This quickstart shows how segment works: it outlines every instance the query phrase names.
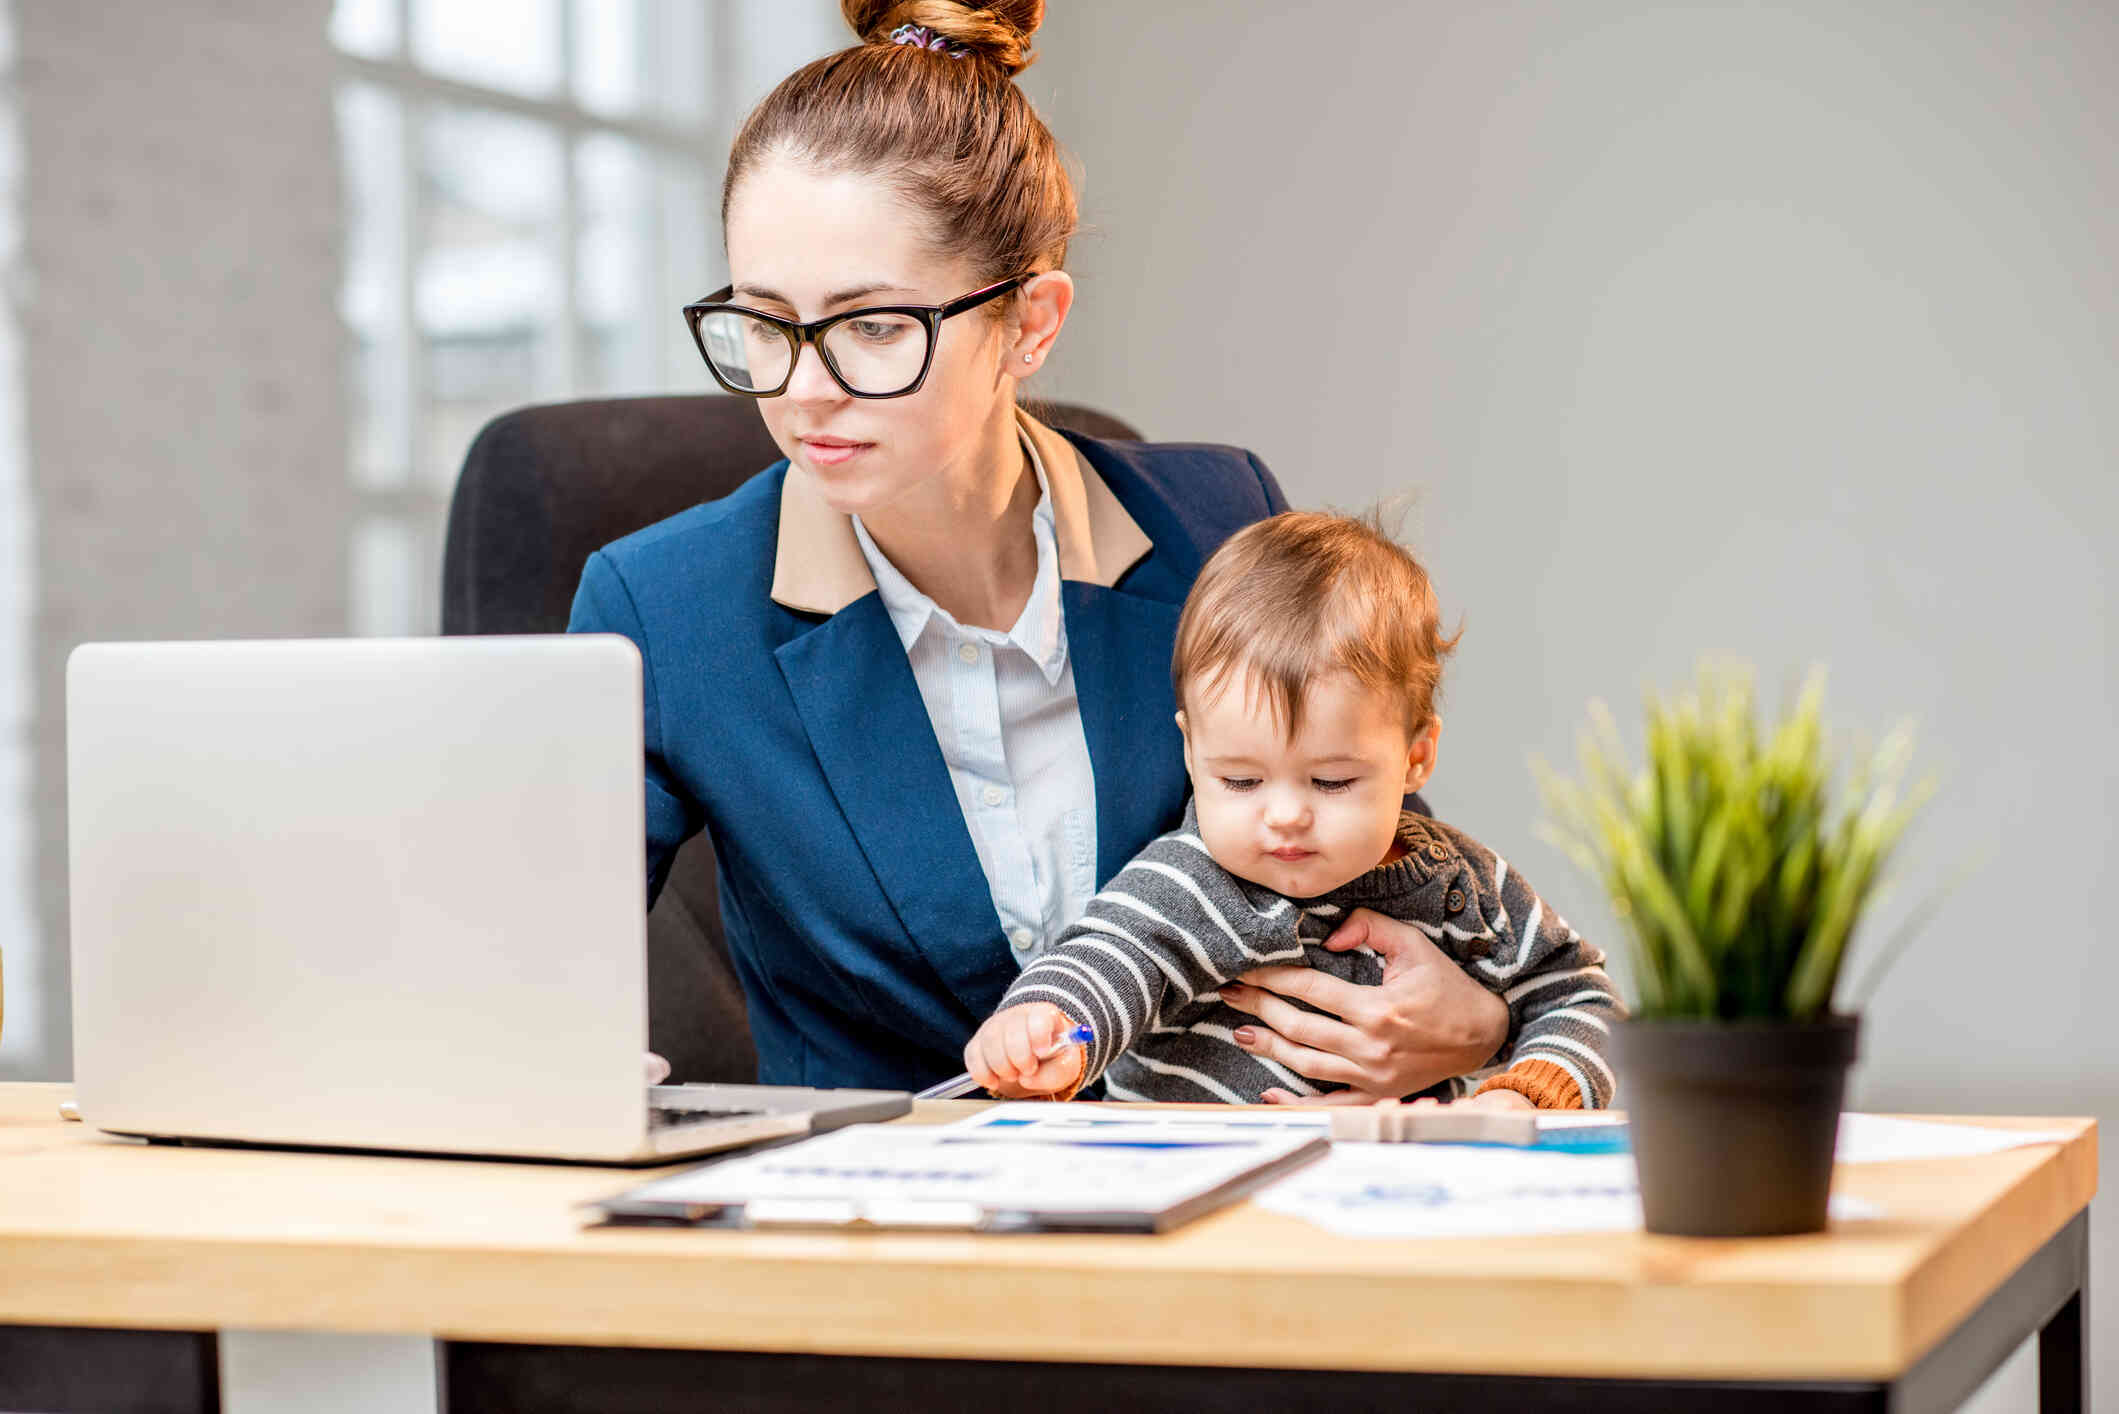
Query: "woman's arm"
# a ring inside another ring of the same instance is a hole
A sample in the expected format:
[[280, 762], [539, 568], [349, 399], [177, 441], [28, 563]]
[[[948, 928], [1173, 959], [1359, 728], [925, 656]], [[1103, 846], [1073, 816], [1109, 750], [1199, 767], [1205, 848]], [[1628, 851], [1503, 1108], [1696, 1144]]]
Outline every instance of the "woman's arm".
[[703, 827], [703, 812], [676, 781], [664, 761], [658, 692], [644, 631], [631, 595], [617, 569], [600, 550], [588, 559], [571, 610], [568, 633], [617, 633], [629, 638], [641, 655], [644, 717], [646, 861], [647, 907], [653, 908], [678, 847]]
[[[1259, 1018], [1262, 1024], [1237, 1030], [1238, 1044], [1312, 1079], [1347, 1085], [1349, 1090], [1315, 1097], [1307, 1103], [1363, 1103], [1415, 1094], [1440, 1081], [1486, 1066], [1508, 1041], [1510, 1015], [1505, 1002], [1470, 976], [1414, 927], [1365, 909], [1355, 911], [1324, 945], [1338, 952], [1367, 945], [1384, 959], [1384, 978], [1377, 986], [1356, 985], [1304, 965], [1255, 968], [1221, 993], [1230, 1006]], [[1283, 1091], [1267, 1091], [1268, 1101], [1293, 1102], [1298, 1098]], [[1330, 1015], [1305, 1010], [1287, 998], [1297, 999]]]

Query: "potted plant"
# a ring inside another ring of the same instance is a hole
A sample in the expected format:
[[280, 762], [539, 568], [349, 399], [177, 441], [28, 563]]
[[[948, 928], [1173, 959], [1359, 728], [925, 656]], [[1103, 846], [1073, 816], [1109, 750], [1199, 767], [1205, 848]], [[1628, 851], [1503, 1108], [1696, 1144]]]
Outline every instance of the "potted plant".
[[[1645, 707], [1645, 765], [1632, 769], [1609, 711], [1595, 702], [1581, 748], [1582, 780], [1568, 781], [1537, 767], [1552, 820], [1546, 835], [1603, 887], [1629, 940], [1637, 1006], [1613, 1036], [1622, 1105], [1629, 1114], [1647, 1227], [1652, 1232], [1709, 1236], [1751, 1236], [1820, 1230], [1825, 1224], [1838, 1119], [1857, 1042], [1859, 1016], [1832, 1006], [1849, 943], [1875, 895], [1889, 859], [1932, 786], [1903, 787], [1913, 739], [1902, 726], [1838, 780], [1821, 721], [1823, 673], [1812, 672], [1792, 709], [1762, 731], [1749, 673], [1702, 668], [1696, 687], [1669, 703], [1651, 696]], [[1872, 979], [1916, 930], [1916, 916], [1879, 952]]]

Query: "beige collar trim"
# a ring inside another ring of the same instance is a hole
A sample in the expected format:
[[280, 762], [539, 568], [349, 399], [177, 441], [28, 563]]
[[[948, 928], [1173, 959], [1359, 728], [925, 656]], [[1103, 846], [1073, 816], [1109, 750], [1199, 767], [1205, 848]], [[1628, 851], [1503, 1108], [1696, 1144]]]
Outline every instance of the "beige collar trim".
[[[1061, 578], [1110, 587], [1153, 549], [1152, 543], [1094, 470], [1067, 439], [1018, 410], [1016, 414], [1025, 449], [1042, 470], [1051, 500]], [[784, 607], [807, 613], [834, 614], [875, 590], [876, 584], [859, 544], [851, 517], [833, 510], [817, 492], [806, 474], [792, 467], [784, 477], [771, 599]]]

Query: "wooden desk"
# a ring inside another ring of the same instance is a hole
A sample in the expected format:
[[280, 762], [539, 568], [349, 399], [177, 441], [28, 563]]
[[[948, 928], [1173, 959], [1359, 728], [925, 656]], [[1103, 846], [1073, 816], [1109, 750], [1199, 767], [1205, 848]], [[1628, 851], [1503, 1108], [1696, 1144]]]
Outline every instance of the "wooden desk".
[[[56, 1119], [63, 1086], [0, 1085], [0, 1317], [24, 1351], [60, 1352], [86, 1328], [182, 1332], [143, 1352], [203, 1341], [205, 1371], [218, 1327], [432, 1333], [442, 1340], [450, 1408], [649, 1410], [845, 1406], [905, 1410], [1053, 1402], [1059, 1407], [1578, 1408], [1588, 1380], [1596, 1408], [1940, 1409], [1954, 1407], [2024, 1339], [2042, 1331], [2045, 1409], [2081, 1408], [2087, 1215], [2097, 1176], [2094, 1121], [1979, 1118], [1981, 1124], [2064, 1129], [2071, 1140], [1971, 1159], [1845, 1168], [1837, 1190], [1875, 1201], [1889, 1216], [1811, 1237], [1714, 1242], [1611, 1233], [1476, 1240], [1353, 1240], [1242, 1204], [1162, 1238], [583, 1230], [573, 1205], [638, 1181], [637, 1171], [144, 1146]], [[0, 1407], [69, 1408], [11, 1393], [0, 1346]], [[921, 1107], [920, 1119], [960, 1114], [961, 1103]]]

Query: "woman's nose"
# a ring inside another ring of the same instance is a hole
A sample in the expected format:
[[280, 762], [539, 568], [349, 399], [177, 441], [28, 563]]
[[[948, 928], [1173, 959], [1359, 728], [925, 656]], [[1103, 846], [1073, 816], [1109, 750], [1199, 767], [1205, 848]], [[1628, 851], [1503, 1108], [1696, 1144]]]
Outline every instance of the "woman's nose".
[[785, 395], [799, 403], [820, 403], [840, 401], [847, 396], [830, 375], [816, 346], [805, 342], [798, 352]]

